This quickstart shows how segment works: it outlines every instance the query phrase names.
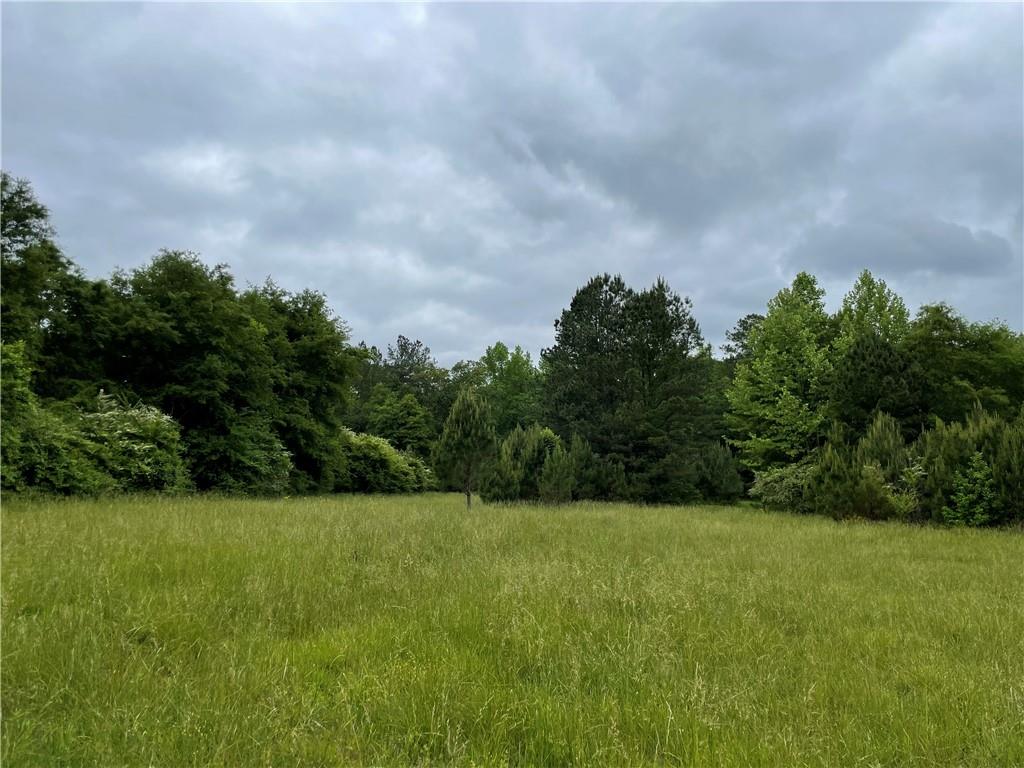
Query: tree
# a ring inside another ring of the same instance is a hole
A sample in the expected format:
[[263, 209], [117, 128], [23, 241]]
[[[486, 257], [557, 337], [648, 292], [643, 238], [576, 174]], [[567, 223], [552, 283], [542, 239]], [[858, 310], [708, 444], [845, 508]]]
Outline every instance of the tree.
[[719, 371], [693, 317], [691, 302], [672, 291], [663, 279], [644, 291], [633, 291], [618, 277], [597, 276], [579, 290], [557, 323], [555, 344], [542, 353], [546, 418], [565, 441], [578, 434], [600, 455], [622, 463], [631, 485], [630, 496], [647, 501], [678, 501], [697, 497], [697, 461], [701, 446], [721, 435]]
[[53, 241], [54, 233], [47, 208], [39, 202], [27, 180], [14, 178], [5, 172], [0, 172], [0, 204], [2, 211], [0, 218], [0, 325], [4, 341], [25, 340], [28, 360], [35, 361], [44, 330], [64, 309], [66, 294], [84, 281], [78, 269], [62, 253]]
[[330, 492], [334, 487], [338, 465], [339, 435], [355, 372], [357, 356], [348, 343], [348, 327], [332, 313], [323, 294], [307, 290], [294, 294], [288, 293], [268, 280], [262, 287], [250, 289], [241, 296], [246, 311], [264, 331], [264, 344], [271, 353], [273, 399], [270, 410], [275, 431], [290, 455], [294, 469], [289, 483], [295, 492]]
[[575, 482], [574, 468], [571, 455], [559, 444], [547, 455], [541, 471], [538, 484], [540, 501], [550, 504], [563, 504], [571, 501]]
[[905, 436], [914, 439], [926, 425], [927, 413], [920, 394], [924, 386], [920, 367], [913, 364], [904, 347], [884, 338], [874, 330], [866, 330], [858, 333], [838, 358], [829, 380], [828, 415], [842, 424], [854, 435], [863, 434], [876, 413], [885, 412], [898, 420]]
[[478, 363], [480, 369], [481, 391], [488, 401], [495, 419], [496, 432], [500, 436], [506, 435], [516, 426], [526, 426], [539, 420], [540, 416], [541, 377], [539, 371], [534, 366], [529, 354], [518, 345], [511, 352], [505, 344], [498, 342], [486, 350]]
[[794, 280], [791, 286], [779, 292], [769, 303], [765, 319], [750, 333], [750, 358], [740, 362], [727, 395], [731, 410], [727, 417], [734, 436], [732, 443], [739, 448], [741, 461], [750, 469], [761, 471], [799, 461], [821, 443], [826, 421], [826, 385], [831, 366], [829, 358], [831, 327], [823, 302], [823, 293], [813, 276], [802, 272]]
[[496, 448], [494, 432], [485, 401], [471, 389], [467, 388], [459, 394], [446, 420], [436, 449], [435, 464], [443, 476], [466, 495], [467, 509], [471, 506], [472, 492], [477, 489], [486, 469], [493, 458]]
[[431, 417], [411, 393], [400, 396], [378, 384], [370, 401], [369, 431], [386, 439], [399, 450], [407, 450], [420, 455], [427, 455], [432, 436]]
[[967, 466], [955, 473], [951, 503], [942, 510], [946, 522], [955, 525], [985, 526], [999, 516], [997, 490], [992, 471], [980, 451], [975, 451], [971, 456]]
[[544, 392], [545, 421], [559, 434], [566, 436], [576, 433], [587, 440], [599, 454], [609, 453], [617, 444], [610, 420], [625, 398], [625, 306], [632, 292], [620, 277], [605, 274], [592, 279], [575, 294], [569, 306], [555, 323], [555, 344], [542, 352], [542, 369], [545, 375]]
[[868, 270], [864, 270], [844, 299], [841, 307], [836, 316], [837, 333], [834, 345], [841, 354], [858, 339], [866, 335], [876, 336], [885, 342], [896, 345], [903, 341], [909, 331], [909, 314], [903, 300], [881, 280], [875, 278]]
[[763, 321], [765, 316], [755, 313], [750, 313], [739, 319], [734, 328], [726, 332], [727, 343], [721, 345], [721, 349], [725, 353], [727, 362], [735, 363], [749, 358], [751, 353], [750, 344], [750, 337]]
[[199, 489], [218, 489], [256, 493], [275, 493], [287, 486], [291, 464], [289, 453], [273, 428], [282, 418], [274, 388], [282, 386], [282, 371], [267, 341], [272, 334], [251, 312], [235, 291], [231, 275], [224, 266], [208, 267], [194, 254], [164, 251], [146, 266], [127, 274], [116, 274], [112, 283], [125, 308], [125, 319], [116, 330], [107, 373], [148, 404], [154, 405], [180, 423], [194, 481]]
[[911, 364], [920, 368], [921, 394], [931, 415], [948, 422], [965, 419], [977, 401], [986, 409], [1011, 419], [1024, 398], [1024, 334], [1015, 333], [1002, 323], [969, 323], [947, 304], [922, 306], [910, 327], [904, 345]]

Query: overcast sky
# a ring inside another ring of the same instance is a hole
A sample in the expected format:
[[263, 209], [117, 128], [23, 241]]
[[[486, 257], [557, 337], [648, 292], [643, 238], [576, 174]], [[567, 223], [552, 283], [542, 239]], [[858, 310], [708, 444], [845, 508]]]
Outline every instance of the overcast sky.
[[195, 250], [209, 263], [228, 262], [241, 286], [271, 276], [286, 289], [319, 288], [359, 338], [381, 346], [400, 333], [423, 339], [443, 363], [476, 356], [497, 339], [537, 352], [553, 340], [553, 321], [589, 275], [616, 271], [638, 287], [660, 276], [692, 300], [703, 332], [716, 346], [739, 316], [757, 310], [800, 269], [817, 274], [834, 308], [860, 268], [868, 267], [900, 292], [911, 306], [946, 299], [973, 319], [1024, 323], [1022, 5], [998, 5], [447, 5], [439, 6], [2, 4], [2, 164], [7, 171], [29, 178], [52, 212], [62, 246], [92, 277], [144, 263], [162, 247]]

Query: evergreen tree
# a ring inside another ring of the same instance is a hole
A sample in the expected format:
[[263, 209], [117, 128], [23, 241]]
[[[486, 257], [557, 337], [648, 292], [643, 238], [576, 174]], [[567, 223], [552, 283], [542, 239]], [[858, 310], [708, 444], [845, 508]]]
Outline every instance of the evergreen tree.
[[559, 444], [546, 457], [538, 482], [540, 500], [549, 504], [561, 504], [571, 502], [575, 480], [573, 463], [570, 453]]
[[436, 450], [435, 463], [442, 475], [453, 485], [466, 494], [467, 510], [471, 505], [472, 492], [477, 489], [496, 451], [494, 432], [485, 401], [471, 389], [467, 388], [459, 394], [444, 425]]

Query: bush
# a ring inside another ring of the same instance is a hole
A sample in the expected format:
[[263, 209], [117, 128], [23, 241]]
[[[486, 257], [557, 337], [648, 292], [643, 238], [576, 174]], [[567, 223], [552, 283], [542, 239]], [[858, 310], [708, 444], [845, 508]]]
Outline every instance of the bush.
[[290, 454], [265, 418], [252, 414], [246, 414], [232, 421], [227, 435], [214, 435], [207, 431], [194, 430], [185, 436], [186, 451], [193, 478], [201, 474], [203, 481], [212, 489], [238, 495], [270, 496], [283, 494], [287, 491], [293, 468]]
[[344, 483], [335, 490], [371, 493], [407, 493], [426, 490], [437, 486], [433, 474], [419, 458], [396, 450], [388, 441], [380, 437], [343, 430], [341, 441], [345, 464]]
[[[919, 484], [922, 517], [939, 522], [954, 522], [958, 524], [1005, 524], [1024, 520], [1024, 412], [1009, 422], [976, 406], [965, 422], [947, 424], [938, 420], [934, 428], [923, 433], [913, 448], [925, 474]], [[985, 503], [987, 523], [971, 522], [982, 519], [969, 511], [959, 512], [972, 483], [979, 482], [986, 471], [992, 474], [994, 499], [991, 505]], [[976, 459], [978, 453], [987, 470], [983, 470]]]
[[813, 511], [809, 501], [807, 490], [815, 469], [813, 461], [806, 460], [783, 467], [757, 472], [749, 494], [767, 508], [805, 513]]
[[955, 472], [951, 503], [943, 508], [943, 516], [946, 522], [953, 525], [985, 526], [1000, 517], [996, 487], [991, 468], [985, 461], [980, 451], [974, 451], [966, 467]]
[[117, 403], [113, 397], [101, 394], [98, 399], [98, 411], [82, 417], [83, 433], [96, 447], [95, 457], [102, 470], [114, 480], [121, 491], [169, 491], [182, 490], [188, 486], [188, 476], [183, 458], [179, 427], [174, 420], [154, 407], [138, 404], [130, 406]]
[[48, 493], [94, 495], [115, 490], [116, 482], [100, 468], [94, 458], [98, 451], [98, 447], [83, 434], [80, 415], [73, 411], [64, 412], [42, 406], [30, 387], [31, 369], [27, 361], [24, 342], [0, 345], [0, 397], [2, 429], [2, 445], [0, 449], [0, 482], [5, 490], [23, 491], [33, 489]]
[[913, 518], [919, 510], [917, 490], [921, 469], [913, 463], [898, 423], [886, 414], [878, 413], [855, 446], [849, 446], [840, 427], [833, 428], [828, 442], [820, 452], [807, 489], [808, 503], [814, 511], [839, 519], [856, 517], [879, 520]]
[[417, 492], [423, 492], [437, 490], [439, 486], [437, 479], [433, 471], [420, 456], [408, 451], [402, 451], [400, 454], [401, 458], [408, 464], [412, 472], [414, 479], [414, 486], [410, 490]]
[[742, 495], [744, 487], [743, 482], [732, 454], [728, 447], [720, 443], [714, 443], [701, 450], [698, 472], [698, 487], [704, 499], [733, 500]]

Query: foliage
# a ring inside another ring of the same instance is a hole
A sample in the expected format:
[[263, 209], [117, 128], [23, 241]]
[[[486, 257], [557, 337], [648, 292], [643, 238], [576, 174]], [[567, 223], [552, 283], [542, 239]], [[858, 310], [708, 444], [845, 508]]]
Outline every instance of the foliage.
[[825, 385], [831, 370], [830, 355], [831, 324], [823, 303], [823, 293], [813, 276], [800, 272], [790, 287], [779, 292], [769, 303], [766, 316], [751, 332], [749, 340], [749, 358], [740, 362], [727, 395], [731, 410], [727, 416], [741, 460], [749, 468], [761, 472], [797, 462], [808, 456], [821, 443], [825, 426]]
[[119, 491], [180, 491], [188, 487], [188, 475], [184, 460], [179, 427], [175, 421], [155, 408], [138, 403], [132, 405], [120, 404], [112, 396], [101, 394], [98, 399], [97, 410], [82, 417], [83, 435], [97, 447], [93, 456], [101, 470], [116, 482]]
[[64, 310], [67, 295], [83, 281], [79, 271], [61, 252], [53, 241], [54, 233], [47, 208], [37, 199], [28, 180], [13, 178], [5, 172], [0, 172], [0, 299], [0, 331], [5, 342], [23, 341], [28, 362], [35, 362], [45, 330]]
[[760, 471], [755, 474], [755, 479], [748, 494], [769, 509], [807, 513], [813, 511], [808, 496], [808, 486], [815, 472], [814, 462], [809, 459], [785, 466]]
[[538, 490], [540, 501], [549, 504], [562, 504], [571, 501], [575, 482], [575, 477], [572, 456], [560, 444], [556, 444], [554, 448], [546, 457], [538, 479]]
[[[989, 523], [1002, 524], [1024, 520], [1024, 417], [1021, 413], [1011, 422], [976, 405], [965, 421], [950, 423], [939, 421], [933, 429], [923, 433], [914, 446], [925, 473], [920, 485], [921, 508], [920, 513], [923, 518], [938, 522], [947, 521], [947, 509], [959, 510], [956, 494], [965, 494], [968, 483], [980, 482], [981, 474], [991, 470], [994, 496], [991, 508], [983, 505]], [[957, 519], [967, 524], [975, 519], [975, 515], [966, 513]], [[987, 469], [982, 471], [975, 460], [976, 452]]]
[[[26, 181], [2, 174], [0, 329], [3, 336], [3, 488], [68, 493], [191, 488], [263, 495], [370, 489], [395, 492], [443, 485], [496, 500], [561, 498], [571, 464], [571, 498], [671, 502], [735, 498], [745, 480], [766, 504], [845, 517], [1007, 524], [1024, 520], [1024, 336], [999, 323], [971, 323], [945, 304], [923, 306], [912, 320], [902, 299], [868, 271], [861, 273], [833, 316], [825, 312], [823, 290], [804, 272], [770, 301], [764, 314], [747, 313], [727, 335], [723, 360], [713, 359], [688, 301], [660, 279], [644, 290], [631, 289], [619, 276], [597, 275], [578, 290], [555, 324], [555, 343], [542, 352], [539, 369], [525, 350], [496, 341], [480, 358], [442, 367], [422, 341], [401, 335], [384, 349], [350, 344], [348, 328], [316, 290], [290, 293], [270, 282], [240, 291], [226, 265], [211, 266], [192, 253], [164, 250], [141, 268], [89, 280], [57, 246], [48, 211]], [[466, 405], [464, 392], [489, 404]]]
[[540, 401], [542, 380], [539, 370], [535, 368], [529, 354], [517, 345], [512, 351], [500, 341], [487, 349], [476, 365], [478, 371], [475, 375], [479, 382], [479, 390], [488, 402], [495, 420], [496, 434], [501, 437], [508, 434], [515, 426], [525, 427], [539, 420], [541, 409]]
[[274, 430], [292, 460], [289, 488], [296, 492], [329, 492], [335, 484], [336, 439], [348, 401], [357, 358], [348, 344], [348, 328], [330, 311], [324, 294], [307, 290], [292, 295], [268, 281], [262, 287], [251, 289], [240, 296], [244, 309], [262, 332], [264, 346], [270, 351], [270, 383], [273, 397], [261, 408], [274, 425]]
[[842, 424], [853, 434], [862, 434], [878, 412], [885, 412], [898, 420], [904, 436], [912, 438], [920, 434], [927, 422], [926, 405], [921, 398], [923, 387], [921, 368], [913, 363], [903, 347], [897, 345], [873, 331], [868, 331], [849, 341], [836, 364], [829, 382], [828, 412], [833, 419]]
[[459, 394], [444, 425], [436, 450], [435, 465], [446, 480], [465, 494], [468, 508], [471, 504], [471, 493], [478, 488], [494, 456], [496, 449], [494, 432], [485, 401], [471, 389], [467, 388]]
[[377, 385], [370, 402], [369, 429], [372, 433], [383, 437], [400, 450], [407, 450], [421, 456], [428, 455], [433, 432], [430, 413], [421, 406], [413, 394], [408, 393], [400, 397], [382, 385]]
[[988, 524], [999, 515], [997, 504], [997, 493], [992, 471], [980, 451], [974, 451], [966, 467], [956, 471], [953, 482], [953, 489], [949, 504], [943, 508], [943, 517], [948, 524], [958, 525], [982, 526]]
[[873, 336], [896, 346], [906, 337], [909, 329], [909, 314], [903, 300], [881, 280], [874, 277], [868, 270], [864, 270], [844, 298], [836, 319], [837, 332], [834, 344], [839, 353], [845, 352], [854, 341], [865, 336]]
[[431, 471], [419, 457], [399, 451], [383, 438], [373, 435], [356, 433], [345, 430], [342, 435], [343, 464], [345, 471], [336, 489], [340, 491], [352, 491], [366, 493], [405, 493], [422, 491], [434, 488], [436, 484]]
[[741, 496], [744, 490], [744, 486], [731, 451], [728, 447], [720, 443], [710, 443], [701, 450], [698, 474], [698, 487], [704, 499], [733, 500]]
[[920, 309], [907, 335], [905, 347], [912, 364], [920, 368], [921, 396], [930, 413], [946, 422], [963, 421], [978, 402], [985, 410], [1011, 419], [1024, 401], [1024, 334], [1016, 333], [1000, 323], [969, 323], [946, 304], [926, 305]]
[[721, 376], [692, 314], [692, 303], [672, 291], [662, 279], [643, 292], [630, 289], [619, 276], [596, 276], [578, 291], [556, 324], [555, 344], [542, 353], [546, 420], [564, 440], [578, 434], [603, 458], [622, 464], [630, 483], [624, 492], [633, 498], [648, 501], [677, 501], [697, 497], [695, 458], [701, 447], [721, 433], [720, 414]]
[[2, 382], [2, 487], [8, 490], [34, 490], [56, 494], [92, 495], [120, 491], [174, 491], [184, 489], [188, 483], [177, 423], [156, 409], [143, 405], [121, 406], [109, 396], [100, 395], [97, 412], [84, 414], [69, 406], [41, 404], [30, 388], [31, 370], [26, 358], [24, 341], [1, 345], [0, 378]]

